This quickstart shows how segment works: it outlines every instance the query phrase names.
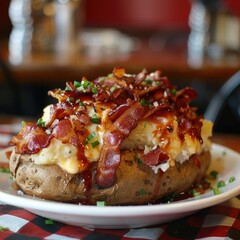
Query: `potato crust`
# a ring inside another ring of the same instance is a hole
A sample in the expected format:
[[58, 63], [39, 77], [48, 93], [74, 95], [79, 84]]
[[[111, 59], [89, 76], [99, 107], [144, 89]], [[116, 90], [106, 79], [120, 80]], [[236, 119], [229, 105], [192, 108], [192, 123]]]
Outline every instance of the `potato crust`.
[[99, 189], [94, 182], [94, 173], [97, 165], [93, 165], [90, 172], [83, 174], [70, 174], [63, 170], [57, 165], [38, 165], [33, 162], [30, 155], [21, 155], [17, 154], [13, 151], [10, 161], [10, 170], [15, 183], [25, 194], [34, 196], [45, 199], [63, 202], [81, 203], [95, 205], [97, 201], [104, 201], [108, 205], [137, 205], [151, 203], [156, 201], [174, 192], [179, 193], [190, 188], [192, 184], [198, 182], [204, 175], [210, 163], [211, 156], [209, 151], [205, 151], [200, 155], [192, 155], [189, 160], [171, 167], [164, 173], [160, 171], [156, 175], [152, 169], [143, 163], [139, 163], [136, 159], [137, 152], [131, 151], [123, 151], [120, 165], [117, 170], [117, 176], [116, 183], [111, 187], [104, 189]]

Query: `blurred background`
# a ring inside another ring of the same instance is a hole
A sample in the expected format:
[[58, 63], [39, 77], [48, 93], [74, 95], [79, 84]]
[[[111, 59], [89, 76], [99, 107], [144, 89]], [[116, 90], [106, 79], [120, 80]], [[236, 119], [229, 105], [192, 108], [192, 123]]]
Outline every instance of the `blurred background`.
[[[89, 80], [110, 73], [115, 66], [124, 66], [129, 73], [138, 73], [145, 67], [149, 72], [159, 69], [178, 87], [191, 86], [197, 90], [199, 97], [194, 103], [198, 108], [200, 114], [204, 113], [210, 101], [232, 75], [240, 71], [240, 0], [234, 0], [132, 0], [123, 0], [119, 1], [103, 0], [5, 0], [1, 2], [0, 15], [0, 115], [14, 115], [26, 117], [39, 117], [42, 113], [42, 108], [53, 101], [46, 93], [53, 88], [64, 87], [66, 81], [80, 80], [84, 75]], [[235, 90], [239, 84], [235, 82], [234, 90], [231, 86], [231, 97], [227, 98], [226, 107], [215, 131], [240, 133], [240, 94], [239, 90]]]

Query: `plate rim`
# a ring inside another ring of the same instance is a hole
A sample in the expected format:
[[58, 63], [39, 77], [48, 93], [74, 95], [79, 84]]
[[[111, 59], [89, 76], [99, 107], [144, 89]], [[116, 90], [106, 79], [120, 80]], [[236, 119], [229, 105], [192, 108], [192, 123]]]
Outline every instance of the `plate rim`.
[[[48, 211], [54, 213], [59, 213], [59, 209], [62, 209], [61, 213], [66, 214], [86, 216], [113, 217], [134, 217], [146, 215], [154, 215], [171, 214], [182, 213], [184, 208], [184, 212], [188, 212], [197, 211], [204, 208], [219, 204], [230, 199], [231, 198], [240, 194], [240, 183], [239, 185], [220, 194], [198, 199], [197, 197], [182, 201], [167, 203], [150, 205], [112, 206], [103, 206], [105, 207], [86, 205], [79, 205], [75, 204], [58, 202], [35, 198], [30, 196], [15, 195], [2, 190], [0, 185], [0, 201], [10, 205], [23, 208], [30, 211], [33, 210], [44, 211], [44, 207], [47, 207]], [[221, 151], [227, 151], [240, 159], [240, 153], [222, 145], [213, 143], [212, 150], [221, 149]], [[0, 153], [1, 153], [10, 148], [0, 149]], [[10, 174], [4, 173], [7, 178]], [[107, 207], [109, 211], [105, 211]]]

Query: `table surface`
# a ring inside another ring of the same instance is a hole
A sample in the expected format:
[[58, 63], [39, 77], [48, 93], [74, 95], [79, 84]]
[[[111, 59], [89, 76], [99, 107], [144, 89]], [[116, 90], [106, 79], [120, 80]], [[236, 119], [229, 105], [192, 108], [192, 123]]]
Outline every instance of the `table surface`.
[[[234, 55], [224, 56], [223, 58], [215, 60], [204, 57], [201, 63], [197, 65], [192, 63], [189, 59], [187, 51], [186, 41], [180, 44], [168, 44], [160, 49], [154, 50], [149, 47], [148, 41], [140, 39], [141, 44], [139, 48], [126, 54], [117, 54], [93, 56], [82, 53], [78, 51], [69, 56], [56, 54], [42, 53], [33, 53], [27, 56], [19, 63], [13, 63], [10, 59], [7, 42], [0, 42], [0, 55], [2, 59], [9, 67], [13, 74], [15, 80], [20, 83], [26, 83], [46, 85], [64, 83], [73, 79], [78, 79], [85, 75], [90, 80], [99, 76], [107, 74], [111, 72], [115, 66], [122, 66], [126, 68], [129, 73], [138, 73], [145, 67], [149, 72], [158, 69], [162, 70], [165, 75], [174, 80], [179, 81], [190, 81], [194, 79], [200, 79], [210, 84], [220, 85], [240, 69], [240, 60], [238, 56]], [[4, 79], [3, 73], [0, 69], [0, 80]]]
[[[194, 214], [171, 222], [143, 228], [135, 229], [122, 229], [118, 230], [96, 229], [90, 229], [79, 227], [69, 226], [65, 224], [53, 221], [51, 224], [47, 224], [45, 218], [38, 216], [20, 208], [8, 205], [0, 205], [0, 235], [1, 239], [66, 239], [111, 239], [115, 240], [148, 239], [199, 239], [211, 237], [215, 239], [240, 239], [240, 197], [234, 197], [228, 201], [218, 205], [201, 210]], [[1, 118], [0, 123], [0, 148], [5, 148], [9, 140], [20, 128], [20, 118], [15, 119], [10, 121], [9, 118]], [[215, 134], [213, 138], [214, 142], [228, 147], [240, 152], [240, 136], [236, 135], [221, 135]]]

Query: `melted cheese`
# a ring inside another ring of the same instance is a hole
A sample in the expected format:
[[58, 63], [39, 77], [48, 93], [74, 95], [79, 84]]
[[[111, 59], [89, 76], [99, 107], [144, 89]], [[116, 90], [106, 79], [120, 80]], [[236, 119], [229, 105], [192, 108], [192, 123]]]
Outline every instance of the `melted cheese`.
[[[212, 132], [212, 122], [203, 119], [203, 125], [201, 131], [201, 136], [203, 141], [203, 145], [195, 138], [186, 133], [183, 140], [180, 139], [177, 132], [178, 128], [178, 124], [176, 119], [169, 119], [161, 117], [158, 122], [149, 120], [145, 121], [140, 121], [137, 126], [121, 144], [121, 149], [139, 149], [144, 150], [144, 154], [150, 151], [159, 145], [164, 152], [168, 154], [170, 158], [166, 163], [153, 167], [153, 171], [157, 172], [159, 168], [166, 172], [170, 165], [177, 161], [181, 163], [187, 160], [191, 155], [196, 153], [198, 154], [205, 149], [210, 149], [211, 144], [209, 138]], [[60, 141], [53, 138], [50, 144], [47, 148], [42, 149], [39, 153], [32, 156], [33, 161], [38, 164], [56, 164], [65, 170], [70, 173], [77, 173], [79, 170], [79, 162], [77, 158], [77, 148], [70, 144], [64, 144]], [[86, 145], [84, 153], [89, 162], [98, 161], [100, 156], [101, 149], [103, 144], [104, 126], [102, 125], [92, 123], [86, 127], [90, 133], [96, 133], [94, 137]], [[95, 113], [92, 107], [88, 109], [88, 111], [91, 117]], [[96, 140], [100, 144], [94, 147], [90, 144]], [[104, 110], [101, 115], [102, 120], [107, 113], [108, 110]], [[165, 131], [168, 125], [172, 126], [172, 131]], [[47, 119], [48, 114], [46, 110], [45, 111], [44, 119]]]
[[31, 156], [32, 160], [37, 164], [43, 164], [47, 165], [52, 164], [56, 164], [60, 166], [63, 169], [72, 174], [74, 174], [78, 173], [79, 167], [79, 162], [77, 158], [77, 148], [70, 144], [63, 144], [60, 140], [56, 139], [52, 139], [50, 144], [47, 148], [43, 148], [40, 152]]

